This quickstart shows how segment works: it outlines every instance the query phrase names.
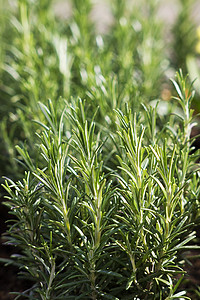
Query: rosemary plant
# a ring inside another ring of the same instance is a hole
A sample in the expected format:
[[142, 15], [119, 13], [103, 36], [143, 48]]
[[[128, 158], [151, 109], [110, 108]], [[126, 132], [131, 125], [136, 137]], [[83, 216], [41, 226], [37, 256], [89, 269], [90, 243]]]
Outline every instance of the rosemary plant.
[[[133, 105], [139, 109], [139, 103], [143, 100], [148, 101], [149, 97], [157, 98], [160, 92], [157, 88], [161, 83], [166, 67], [164, 56], [162, 37], [162, 24], [156, 19], [157, 2], [149, 1], [147, 5], [144, 1], [130, 9], [128, 2], [123, 4], [118, 1], [109, 2], [108, 5], [113, 21], [105, 33], [99, 33], [96, 29], [92, 15], [94, 7], [94, 1], [90, 0], [84, 1], [71, 1], [71, 13], [67, 20], [59, 19], [55, 14], [53, 9], [54, 1], [44, 1], [16, 0], [14, 8], [10, 5], [7, 9], [8, 13], [5, 24], [2, 28], [2, 41], [5, 46], [5, 55], [1, 64], [2, 80], [1, 88], [2, 92], [0, 113], [5, 117], [1, 123], [4, 151], [8, 159], [6, 174], [17, 178], [21, 172], [14, 160], [16, 154], [14, 146], [26, 140], [30, 152], [36, 140], [34, 132], [38, 129], [33, 120], [45, 122], [38, 106], [39, 101], [46, 105], [49, 97], [62, 111], [65, 101], [59, 100], [60, 96], [67, 99], [71, 96], [85, 98], [89, 100], [91, 111], [91, 118], [98, 104], [101, 108], [97, 113], [96, 121], [106, 128], [111, 124], [115, 127], [115, 117], [112, 109], [124, 109], [126, 103]], [[145, 13], [146, 18], [142, 18]]]
[[[155, 104], [150, 100], [159, 98], [169, 64], [176, 66], [184, 63], [193, 43], [184, 44], [183, 33], [189, 30], [189, 11], [181, 11], [174, 29], [175, 33], [181, 32], [179, 44], [174, 44], [175, 52], [181, 45], [181, 56], [173, 64], [165, 58], [163, 38], [163, 25], [156, 16], [160, 1], [142, 0], [137, 3], [116, 0], [105, 2], [110, 13], [111, 20], [110, 25], [105, 32], [99, 32], [94, 21], [94, 0], [69, 0], [71, 12], [66, 19], [59, 18], [52, 9], [55, 1], [41, 0], [16, 0], [13, 7], [9, 5], [1, 21], [0, 38], [3, 46], [0, 53], [0, 90], [1, 142], [0, 171], [6, 175], [4, 187], [9, 195], [6, 203], [13, 218], [9, 224], [7, 235], [8, 243], [17, 246], [19, 253], [12, 258], [19, 267], [21, 276], [29, 279], [31, 288], [15, 298], [42, 299], [190, 299], [181, 285], [185, 273], [186, 249], [194, 248], [195, 227], [199, 222], [199, 188], [198, 153], [191, 150], [192, 144], [191, 133], [194, 123], [191, 103], [194, 96], [193, 88], [188, 79], [179, 71], [173, 83], [176, 95], [173, 99], [167, 102], [167, 113], [161, 114], [162, 102]], [[182, 6], [186, 7], [186, 1], [182, 0]]]
[[[68, 51], [68, 43], [67, 38], [63, 36], [59, 36], [60, 27], [52, 11], [51, 1], [39, 1], [19, 0], [14, 3], [7, 7], [7, 16], [4, 31], [2, 37], [5, 52], [4, 59], [1, 66], [1, 72], [3, 80], [1, 87], [1, 113], [5, 117], [1, 123], [2, 138], [4, 142], [6, 154], [9, 158], [7, 173], [11, 174], [18, 177], [20, 171], [13, 162], [16, 156], [15, 145], [20, 142], [26, 140], [30, 150], [32, 149], [32, 142], [35, 143], [35, 133], [36, 127], [32, 120], [38, 120], [42, 121], [43, 116], [40, 112], [38, 105], [39, 101], [46, 103], [50, 94], [60, 107], [64, 107], [59, 99], [60, 96], [69, 97], [69, 90], [70, 70], [72, 62], [72, 58]], [[7, 29], [9, 32], [10, 40], [8, 37]]]
[[[158, 122], [157, 107], [144, 106], [140, 113], [134, 113], [127, 107], [125, 111], [117, 109], [115, 113], [117, 131], [105, 135], [95, 122], [99, 110], [90, 118], [91, 113], [86, 102], [79, 99], [71, 104], [67, 104], [61, 115], [55, 109], [51, 100], [47, 106], [40, 104], [46, 123], [40, 124], [42, 131], [38, 136], [39, 142], [38, 151], [41, 156], [42, 168], [38, 167], [29, 155], [25, 148], [17, 148], [28, 169], [23, 180], [15, 183], [8, 178], [4, 186], [9, 194], [9, 199], [6, 203], [15, 219], [10, 224], [8, 234], [9, 243], [16, 245], [21, 249], [20, 254], [14, 257], [19, 265], [22, 275], [32, 280], [32, 288], [20, 295], [32, 299], [186, 299], [190, 299], [179, 286], [185, 275], [184, 266], [186, 249], [196, 248], [189, 243], [195, 239], [195, 225], [198, 221], [199, 201], [199, 175], [196, 166], [196, 153], [190, 155], [191, 140], [190, 135], [193, 124], [191, 105], [193, 94], [192, 88], [180, 70], [177, 74], [177, 81], [172, 80], [178, 95], [174, 98], [181, 110], [181, 115], [171, 115], [158, 133]], [[117, 163], [110, 164], [106, 149], [112, 142]]]

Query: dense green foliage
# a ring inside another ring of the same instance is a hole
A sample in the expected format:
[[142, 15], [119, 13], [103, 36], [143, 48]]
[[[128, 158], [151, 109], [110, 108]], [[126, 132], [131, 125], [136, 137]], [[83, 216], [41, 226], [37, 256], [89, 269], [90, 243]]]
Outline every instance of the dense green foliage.
[[[143, 0], [136, 4], [118, 0], [108, 1], [106, 8], [111, 21], [104, 33], [100, 31], [95, 20], [95, 6], [91, 0], [71, 0], [71, 13], [65, 19], [53, 13], [56, 2], [45, 0], [40, 1], [19, 0], [5, 12], [0, 33], [3, 46], [1, 50], [1, 105], [2, 173], [12, 179], [6, 179], [4, 187], [9, 195], [6, 203], [13, 217], [8, 230], [8, 243], [18, 247], [20, 253], [13, 258], [21, 270], [21, 274], [32, 281], [32, 287], [22, 295], [30, 299], [190, 299], [180, 285], [185, 273], [186, 249], [194, 249], [195, 227], [199, 222], [199, 189], [198, 152], [191, 153], [192, 142], [191, 131], [195, 125], [191, 105], [194, 96], [193, 86], [180, 70], [170, 87], [167, 75], [170, 67], [179, 65], [180, 61], [174, 56], [172, 62], [165, 52], [163, 37], [163, 25], [157, 16], [159, 1]], [[185, 62], [191, 51], [181, 39], [182, 50], [181, 63], [186, 68]], [[170, 99], [173, 85], [175, 98]], [[176, 24], [181, 22], [182, 10]], [[163, 96], [163, 101], [155, 100]], [[9, 39], [5, 34], [9, 31]]]
[[[189, 17], [183, 21], [182, 13], [186, 5], [183, 0], [183, 7], [174, 26], [174, 42], [182, 37], [181, 45], [171, 43], [173, 58], [169, 57], [163, 38], [164, 25], [156, 15], [161, 1], [150, 1], [142, 0], [137, 4], [126, 1], [109, 1], [104, 3], [104, 11], [98, 15], [98, 5], [91, 0], [83, 1], [68, 1], [69, 5], [59, 4], [59, 1], [35, 0], [17, 0], [10, 2], [1, 0], [1, 22], [0, 37], [1, 41], [0, 64], [0, 92], [1, 141], [1, 175], [8, 175], [13, 178], [18, 178], [21, 171], [15, 160], [16, 156], [15, 145], [25, 140], [29, 149], [34, 156], [33, 146], [36, 141], [35, 132], [38, 128], [31, 120], [44, 121], [38, 105], [39, 101], [46, 104], [49, 98], [61, 111], [64, 107], [64, 102], [58, 98], [63, 97], [69, 101], [71, 96], [90, 99], [91, 108], [95, 111], [97, 105], [101, 106], [99, 113], [100, 123], [106, 126], [113, 114], [113, 109], [124, 109], [126, 103], [138, 110], [141, 102], [146, 102], [164, 95], [164, 99], [169, 98], [168, 84], [165, 90], [166, 78], [170, 66], [175, 66], [174, 74], [178, 67], [185, 68], [184, 62], [188, 54], [193, 54], [194, 39], [190, 48], [193, 26]], [[190, 31], [185, 39], [184, 29], [190, 26]], [[190, 72], [193, 81], [197, 75]], [[175, 54], [185, 50], [181, 56]], [[108, 23], [106, 18], [111, 18]]]
[[[89, 299], [134, 299], [179, 299], [185, 295], [184, 291], [176, 292], [182, 277], [178, 280], [177, 275], [184, 274], [183, 268], [184, 262], [183, 250], [189, 248], [188, 243], [195, 238], [193, 222], [198, 218], [199, 178], [195, 163], [196, 155], [190, 155], [190, 134], [192, 126], [192, 112], [190, 108], [193, 93], [186, 85], [185, 80], [180, 72], [177, 82], [173, 81], [179, 96], [174, 99], [180, 103], [181, 115], [171, 115], [158, 132], [157, 108], [144, 107], [140, 114], [132, 113], [128, 106], [125, 113], [120, 110], [115, 110], [116, 129], [111, 132], [98, 129], [94, 114], [92, 119], [87, 116], [86, 104], [79, 99], [74, 105], [67, 105], [59, 118], [50, 101], [48, 107], [40, 105], [48, 125], [40, 124], [45, 128], [39, 136], [39, 150], [43, 163], [42, 170], [32, 161], [26, 150], [17, 148], [29, 169], [23, 181], [16, 183], [8, 179], [5, 187], [10, 196], [7, 203], [16, 219], [10, 230], [10, 241], [22, 248], [22, 254], [18, 259], [25, 274], [32, 277], [34, 285], [29, 295], [31, 299]], [[182, 121], [177, 121], [178, 116]]]

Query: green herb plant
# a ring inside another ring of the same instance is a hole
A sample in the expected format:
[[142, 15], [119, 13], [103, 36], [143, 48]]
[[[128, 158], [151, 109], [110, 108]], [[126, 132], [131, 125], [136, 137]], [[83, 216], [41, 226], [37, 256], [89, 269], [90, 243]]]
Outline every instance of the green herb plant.
[[[46, 105], [49, 97], [60, 112], [64, 107], [64, 101], [58, 97], [64, 97], [69, 103], [71, 96], [75, 98], [79, 97], [87, 99], [86, 106], [90, 105], [90, 119], [96, 110], [97, 105], [101, 106], [96, 117], [96, 122], [106, 129], [112, 125], [116, 130], [114, 109], [124, 109], [127, 102], [138, 110], [141, 101], [148, 102], [150, 97], [155, 98], [159, 97], [160, 91], [157, 87], [162, 81], [167, 64], [163, 63], [164, 55], [162, 37], [162, 25], [155, 16], [158, 6], [157, 2], [145, 0], [131, 8], [126, 2], [116, 1], [107, 2], [113, 21], [105, 33], [99, 33], [96, 29], [95, 23], [91, 16], [94, 8], [94, 1], [90, 0], [84, 1], [71, 1], [71, 14], [66, 21], [58, 17], [54, 12], [54, 1], [47, 1], [15, 0], [13, 6], [8, 4], [7, 11], [8, 16], [1, 29], [2, 33], [2, 42], [5, 55], [2, 55], [1, 70], [2, 78], [0, 99], [1, 103], [0, 114], [2, 116], [1, 125], [2, 152], [7, 159], [7, 163], [1, 173], [17, 179], [23, 171], [15, 161], [16, 156], [15, 145], [25, 141], [30, 152], [34, 148], [33, 145], [38, 141], [34, 132], [40, 130], [33, 121], [46, 122], [38, 105], [38, 101]], [[2, 166], [4, 161], [2, 156]]]
[[[40, 105], [47, 123], [40, 123], [41, 131], [38, 135], [38, 152], [41, 157], [43, 168], [38, 167], [25, 148], [17, 148], [27, 167], [24, 179], [16, 183], [8, 178], [3, 186], [9, 194], [7, 203], [14, 220], [10, 222], [7, 241], [21, 249], [20, 254], [13, 257], [19, 266], [21, 276], [31, 279], [32, 287], [16, 297], [23, 296], [30, 299], [190, 299], [180, 285], [185, 275], [184, 268], [187, 250], [196, 247], [190, 243], [195, 239], [195, 225], [198, 221], [199, 203], [199, 174], [196, 162], [197, 153], [190, 154], [192, 142], [190, 138], [191, 129], [194, 125], [191, 107], [191, 102], [194, 94], [187, 80], [180, 71], [173, 82], [177, 94], [174, 98], [177, 113], [169, 115], [167, 122], [162, 124], [162, 128], [158, 127], [159, 116], [156, 108], [145, 104], [139, 112], [134, 112], [128, 105], [124, 111], [118, 109], [114, 111], [116, 123], [116, 130], [105, 133], [98, 125], [95, 120], [101, 108], [97, 108], [92, 118], [89, 105], [80, 99], [67, 104], [61, 114], [55, 110], [53, 103], [49, 101], [48, 106]], [[115, 158], [115, 164], [111, 164], [107, 148], [112, 144], [112, 154]]]
[[8, 159], [6, 174], [12, 177], [18, 177], [21, 171], [15, 160], [16, 156], [15, 145], [26, 140], [30, 152], [36, 140], [34, 135], [37, 128], [32, 119], [42, 121], [43, 115], [39, 109], [38, 102], [47, 103], [50, 94], [59, 107], [63, 108], [62, 104], [59, 100], [60, 96], [64, 97], [69, 97], [69, 90], [70, 70], [72, 62], [72, 58], [68, 51], [68, 40], [63, 35], [59, 36], [59, 30], [60, 26], [52, 12], [52, 5], [51, 1], [40, 1], [18, 0], [14, 3], [7, 6], [7, 18], [5, 19], [2, 36], [2, 40], [4, 52], [4, 58], [1, 64], [1, 106], [0, 113], [2, 117], [1, 122], [1, 137], [4, 143], [4, 151], [5, 155]]
[[[104, 34], [97, 31], [93, 17], [94, 0], [71, 0], [71, 14], [67, 20], [60, 19], [53, 11], [54, 1], [42, 0], [16, 0], [14, 7], [9, 7], [1, 20], [0, 37], [3, 46], [0, 53], [0, 103], [2, 154], [0, 158], [1, 172], [7, 176], [4, 187], [9, 195], [6, 203], [13, 218], [9, 223], [7, 235], [8, 243], [17, 247], [13, 260], [19, 267], [21, 276], [30, 280], [30, 290], [16, 294], [16, 298], [45, 299], [190, 299], [181, 283], [186, 274], [184, 268], [188, 249], [195, 249], [194, 242], [196, 226], [199, 222], [199, 189], [198, 152], [191, 153], [192, 142], [191, 131], [194, 125], [191, 103], [194, 96], [192, 87], [180, 71], [173, 82], [177, 96], [167, 104], [169, 109], [164, 115], [160, 113], [161, 102], [153, 106], [152, 99], [159, 98], [166, 71], [170, 63], [165, 57], [164, 44], [162, 38], [163, 26], [156, 16], [159, 2], [142, 0], [137, 4], [116, 0], [107, 2], [113, 19], [110, 26]], [[178, 20], [181, 42], [173, 46], [176, 51], [182, 44], [180, 59], [174, 66], [179, 67], [190, 51], [191, 42], [186, 48], [183, 33], [188, 30], [189, 10]], [[3, 9], [5, 2], [0, 2]]]

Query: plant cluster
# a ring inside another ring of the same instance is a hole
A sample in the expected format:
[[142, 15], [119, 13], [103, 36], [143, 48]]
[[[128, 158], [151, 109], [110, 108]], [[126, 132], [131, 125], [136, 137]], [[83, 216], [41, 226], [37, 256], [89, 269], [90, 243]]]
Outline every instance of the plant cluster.
[[[94, 19], [94, 5], [92, 0], [71, 0], [71, 13], [66, 20], [53, 13], [53, 0], [16, 0], [16, 5], [5, 13], [0, 33], [3, 44], [0, 55], [1, 77], [1, 90], [0, 101], [2, 105], [0, 112], [3, 119], [1, 123], [3, 145], [4, 173], [7, 177], [3, 186], [9, 195], [6, 203], [14, 220], [10, 221], [7, 235], [8, 243], [21, 250], [12, 258], [20, 269], [21, 276], [32, 280], [31, 288], [16, 296], [34, 299], [190, 299], [180, 285], [185, 275], [186, 249], [194, 249], [195, 227], [199, 221], [199, 188], [198, 153], [192, 147], [191, 131], [195, 124], [191, 105], [194, 94], [192, 85], [180, 69], [173, 83], [176, 95], [172, 101], [150, 101], [160, 97], [168, 68], [172, 62], [166, 58], [162, 34], [163, 26], [156, 16], [159, 1], [143, 0], [136, 4], [118, 0], [110, 1], [107, 8], [111, 15], [111, 23], [104, 33], [99, 32]], [[5, 35], [9, 29], [12, 40], [9, 45]], [[185, 49], [187, 53], [183, 53], [182, 63], [190, 50]], [[167, 88], [167, 100], [172, 91]]]
[[[193, 54], [192, 49], [195, 39], [191, 42], [193, 26], [188, 14], [194, 1], [190, 0], [190, 6], [183, 0], [182, 7], [173, 29], [174, 41], [182, 38], [181, 46], [171, 42], [173, 58], [169, 57], [163, 38], [164, 26], [157, 16], [160, 1], [149, 1], [143, 0], [136, 4], [128, 1], [109, 1], [104, 3], [105, 15], [110, 16], [110, 23], [106, 25], [106, 17], [102, 16], [96, 17], [94, 0], [82, 1], [69, 0], [66, 12], [59, 1], [45, 0], [22, 0], [6, 1], [0, 0], [1, 20], [0, 38], [1, 42], [0, 63], [0, 86], [1, 148], [0, 160], [1, 164], [1, 176], [6, 174], [16, 179], [24, 172], [15, 161], [16, 156], [15, 145], [25, 141], [29, 150], [34, 155], [33, 147], [36, 141], [35, 132], [38, 128], [32, 120], [45, 121], [38, 105], [39, 101], [47, 105], [47, 99], [51, 99], [61, 111], [64, 107], [64, 103], [60, 97], [67, 99], [79, 97], [89, 99], [91, 107], [95, 110], [97, 105], [101, 106], [100, 122], [104, 127], [112, 119], [113, 109], [124, 109], [126, 103], [138, 111], [140, 102], [146, 103], [150, 100], [156, 99], [163, 95], [164, 99], [170, 99], [169, 88], [163, 90], [163, 83], [166, 83], [166, 72], [170, 66], [185, 69], [185, 62], [187, 54]], [[196, 76], [196, 71], [190, 70], [192, 81]], [[184, 55], [174, 55], [185, 49]], [[188, 10], [187, 18], [181, 15]], [[183, 30], [187, 30], [188, 34], [186, 36]], [[97, 26], [101, 19], [101, 26]], [[187, 45], [191, 45], [190, 49]], [[181, 57], [181, 61], [177, 59]]]
[[[175, 99], [181, 108], [181, 115], [172, 114], [159, 131], [158, 123], [157, 108], [144, 106], [140, 113], [134, 113], [127, 107], [126, 111], [116, 110], [114, 114], [116, 122], [112, 127], [117, 127], [111, 132], [100, 129], [96, 120], [97, 112], [91, 117], [86, 104], [80, 99], [72, 105], [67, 105], [59, 117], [50, 101], [48, 106], [40, 105], [47, 122], [41, 125], [44, 129], [39, 136], [39, 150], [43, 163], [42, 169], [32, 161], [26, 149], [18, 148], [29, 170], [23, 180], [15, 183], [11, 180], [6, 181], [5, 187], [10, 195], [7, 204], [16, 220], [10, 227], [10, 242], [22, 249], [21, 255], [17, 258], [22, 270], [22, 274], [33, 279], [33, 287], [26, 293], [30, 299], [148, 299], [190, 299], [185, 296], [185, 291], [176, 291], [184, 275], [184, 249], [190, 248], [189, 243], [195, 238], [194, 223], [198, 219], [199, 201], [199, 180], [195, 154], [190, 155], [190, 136], [192, 125], [192, 111], [190, 107], [193, 93], [180, 72], [174, 84], [178, 95]], [[177, 118], [182, 119], [177, 123]]]

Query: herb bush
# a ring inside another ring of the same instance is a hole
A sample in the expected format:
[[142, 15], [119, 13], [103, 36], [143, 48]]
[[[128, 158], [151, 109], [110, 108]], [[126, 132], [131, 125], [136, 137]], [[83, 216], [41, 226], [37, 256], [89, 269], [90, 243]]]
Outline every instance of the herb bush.
[[[194, 125], [191, 103], [194, 96], [192, 86], [180, 71], [173, 83], [177, 94], [172, 101], [152, 103], [152, 99], [159, 98], [169, 62], [165, 57], [161, 23], [156, 17], [158, 1], [142, 1], [130, 9], [129, 2], [116, 0], [109, 3], [113, 21], [106, 33], [98, 33], [91, 15], [93, 10], [92, 1], [71, 1], [72, 15], [66, 20], [61, 20], [53, 14], [51, 1], [40, 1], [18, 0], [16, 11], [7, 11], [12, 20], [9, 24], [12, 40], [6, 43], [2, 49], [1, 83], [4, 90], [0, 100], [8, 105], [1, 107], [1, 116], [7, 110], [7, 116], [1, 124], [2, 132], [9, 163], [5, 168], [6, 179], [4, 186], [9, 195], [6, 203], [14, 220], [10, 221], [7, 235], [8, 243], [16, 246], [21, 251], [12, 258], [19, 267], [21, 276], [30, 279], [33, 287], [17, 296], [34, 299], [189, 299], [180, 285], [186, 273], [184, 269], [188, 249], [195, 249], [195, 227], [199, 222], [199, 192], [198, 153], [191, 151], [193, 141], [190, 137]], [[23, 166], [22, 170], [11, 158], [16, 156]], [[6, 25], [0, 38], [5, 42]], [[26, 173], [22, 175], [25, 167]]]
[[[104, 26], [104, 18], [100, 15], [101, 26], [97, 26], [99, 21], [94, 19], [95, 1], [90, 0], [82, 1], [68, 0], [71, 13], [66, 10], [67, 18], [62, 17], [62, 6], [60, 6], [61, 16], [54, 12], [57, 1], [47, 0], [21, 0], [7, 1], [0, 0], [0, 7], [1, 24], [0, 33], [1, 48], [0, 57], [0, 104], [1, 129], [0, 162], [1, 166], [0, 173], [16, 179], [23, 174], [24, 169], [19, 167], [15, 159], [18, 156], [14, 146], [25, 141], [30, 153], [34, 156], [33, 146], [37, 141], [34, 131], [39, 130], [33, 120], [45, 122], [37, 102], [41, 102], [47, 105], [47, 100], [51, 97], [54, 107], [63, 110], [64, 102], [59, 96], [69, 100], [71, 96], [90, 100], [91, 110], [95, 111], [97, 104], [102, 107], [97, 116], [103, 126], [107, 127], [109, 122], [113, 123], [113, 109], [125, 109], [125, 102], [138, 111], [141, 102], [146, 103], [161, 96], [171, 67], [176, 70], [181, 67], [185, 71], [187, 57], [193, 54], [196, 40], [194, 32], [195, 26], [192, 22], [190, 14], [194, 0], [186, 1], [182, 0], [180, 12], [170, 33], [173, 37], [173, 42], [169, 45], [172, 49], [170, 54], [164, 38], [164, 25], [157, 16], [161, 1], [151, 1], [142, 0], [137, 3], [117, 0], [105, 2], [111, 20], [104, 32], [100, 28]], [[195, 63], [191, 64], [189, 59], [188, 67], [193, 81], [197, 76], [198, 72], [194, 70]], [[198, 90], [196, 82], [194, 87]]]
[[[102, 33], [97, 31], [95, 20], [91, 16], [95, 7], [93, 1], [71, 1], [71, 13], [66, 20], [58, 17], [54, 12], [53, 1], [41, 0], [43, 1], [16, 0], [7, 7], [1, 37], [4, 53], [1, 66], [1, 77], [0, 114], [2, 118], [1, 126], [2, 150], [1, 164], [5, 166], [0, 173], [16, 179], [24, 172], [15, 161], [17, 154], [14, 146], [25, 141], [30, 152], [34, 157], [33, 146], [37, 142], [35, 131], [40, 130], [32, 120], [46, 122], [37, 103], [41, 102], [47, 106], [47, 100], [51, 97], [54, 107], [60, 110], [64, 109], [64, 101], [60, 97], [67, 99], [79, 97], [90, 100], [91, 110], [95, 112], [97, 104], [101, 106], [98, 115], [101, 124], [106, 127], [112, 118], [114, 109], [121, 108], [128, 102], [130, 106], [134, 105], [138, 110], [140, 101], [148, 102], [150, 98], [158, 98], [161, 90], [157, 88], [162, 83], [168, 63], [164, 56], [164, 50], [162, 38], [162, 24], [155, 16], [158, 5], [155, 1], [143, 1], [131, 8], [127, 1], [111, 1], [108, 6], [112, 15], [112, 22], [106, 32]], [[5, 12], [3, 1], [2, 3], [2, 12]], [[6, 156], [7, 163], [3, 164]]]
[[15, 217], [9, 229], [9, 242], [21, 248], [21, 254], [16, 257], [22, 275], [32, 279], [33, 287], [24, 293], [30, 299], [164, 299], [187, 299], [185, 290], [179, 290], [179, 285], [184, 276], [185, 249], [196, 248], [189, 243], [195, 238], [194, 225], [198, 218], [199, 200], [199, 180], [195, 154], [189, 155], [191, 146], [190, 133], [193, 125], [191, 103], [193, 92], [180, 71], [177, 75], [177, 81], [173, 81], [178, 95], [174, 98], [181, 111], [168, 116], [168, 120], [158, 129], [159, 118], [157, 114], [157, 107], [144, 106], [140, 113], [134, 113], [128, 106], [124, 112], [118, 109], [114, 113], [115, 122], [111, 128], [115, 130], [105, 132], [95, 120], [98, 110], [91, 118], [89, 106], [80, 99], [66, 106], [61, 115], [57, 115], [50, 100], [48, 106], [40, 105], [47, 121], [45, 125], [41, 123], [42, 131], [39, 135], [39, 152], [44, 162], [41, 170], [23, 148], [18, 148], [29, 170], [22, 181], [15, 183], [8, 178], [4, 186], [10, 195], [6, 204], [10, 209], [10, 213]]
[[[60, 27], [53, 14], [51, 6], [52, 1], [40, 1], [18, 0], [12, 2], [6, 9], [6, 17], [4, 23], [4, 30], [2, 30], [1, 38], [4, 52], [4, 56], [1, 67], [1, 97], [0, 95], [1, 106], [0, 113], [2, 118], [1, 127], [1, 137], [4, 142], [3, 146], [3, 151], [4, 155], [1, 161], [8, 160], [4, 173], [8, 174], [13, 178], [18, 178], [23, 170], [21, 170], [15, 160], [16, 156], [15, 145], [20, 143], [26, 141], [29, 151], [32, 151], [35, 140], [35, 132], [37, 128], [33, 120], [43, 120], [38, 105], [38, 101], [46, 102], [50, 95], [54, 99], [54, 103], [62, 107], [62, 101], [58, 101], [60, 96], [68, 97], [70, 69], [72, 59], [68, 52], [66, 36], [59, 35]], [[4, 4], [2, 1], [2, 11], [4, 11]]]

